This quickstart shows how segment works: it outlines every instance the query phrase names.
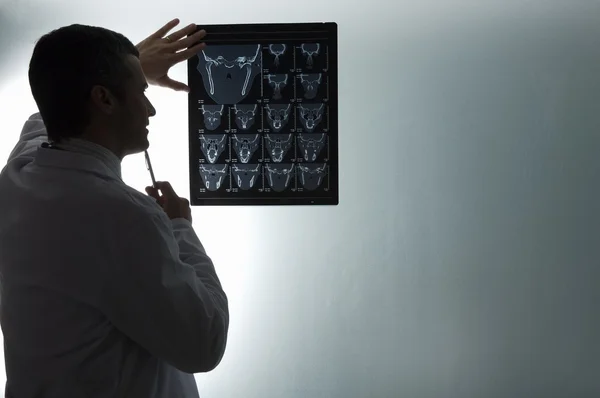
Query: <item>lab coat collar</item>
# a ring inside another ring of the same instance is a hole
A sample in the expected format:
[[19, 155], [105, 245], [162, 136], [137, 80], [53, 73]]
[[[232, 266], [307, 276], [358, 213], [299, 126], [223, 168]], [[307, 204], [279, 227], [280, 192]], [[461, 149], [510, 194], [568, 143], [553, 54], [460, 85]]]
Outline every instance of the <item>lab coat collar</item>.
[[97, 158], [87, 154], [65, 150], [61, 150], [44, 146], [40, 146], [37, 150], [35, 161], [40, 166], [52, 167], [75, 170], [96, 174], [101, 177], [123, 182], [121, 176], [114, 170], [106, 164]]

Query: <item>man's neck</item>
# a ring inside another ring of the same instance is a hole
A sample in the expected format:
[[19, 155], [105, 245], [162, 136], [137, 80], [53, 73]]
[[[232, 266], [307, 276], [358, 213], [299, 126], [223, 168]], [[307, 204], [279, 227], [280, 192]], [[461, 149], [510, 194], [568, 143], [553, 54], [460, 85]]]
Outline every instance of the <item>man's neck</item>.
[[84, 154], [95, 158], [100, 161], [117, 175], [121, 179], [121, 163], [122, 159], [118, 157], [115, 153], [105, 146], [82, 137], [76, 137], [63, 140], [57, 144], [58, 147], [70, 151]]
[[122, 149], [120, 144], [113, 139], [110, 134], [105, 131], [95, 131], [87, 131], [82, 134], [77, 138], [91, 142], [104, 148], [110, 151], [122, 161], [125, 155]]

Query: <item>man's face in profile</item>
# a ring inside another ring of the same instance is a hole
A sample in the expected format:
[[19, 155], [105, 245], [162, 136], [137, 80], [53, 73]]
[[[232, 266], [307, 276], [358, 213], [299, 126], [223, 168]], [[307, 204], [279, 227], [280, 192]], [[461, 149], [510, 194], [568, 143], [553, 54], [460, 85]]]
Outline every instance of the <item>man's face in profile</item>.
[[141, 152], [147, 149], [149, 145], [147, 127], [149, 122], [149, 118], [155, 114], [155, 110], [145, 94], [146, 89], [148, 85], [138, 58], [132, 55], [128, 55], [124, 60], [131, 73], [130, 77], [125, 81], [123, 89], [124, 97], [119, 102], [119, 110], [116, 116], [116, 133], [123, 149], [123, 155], [133, 154]]

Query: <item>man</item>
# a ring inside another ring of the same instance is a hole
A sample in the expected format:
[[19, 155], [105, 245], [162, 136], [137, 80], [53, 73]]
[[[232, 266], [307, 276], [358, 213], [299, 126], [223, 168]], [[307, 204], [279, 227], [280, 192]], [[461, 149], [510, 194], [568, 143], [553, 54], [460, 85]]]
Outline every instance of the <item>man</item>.
[[125, 156], [147, 150], [148, 119], [156, 113], [143, 92], [149, 83], [184, 91], [188, 87], [167, 77], [170, 67], [193, 56], [205, 45], [200, 42], [205, 33], [192, 25], [164, 37], [179, 21], [174, 19], [136, 46], [119, 33], [96, 27], [73, 25], [50, 32], [36, 43], [29, 69], [30, 86], [39, 109], [25, 124], [20, 139], [0, 176], [0, 319], [4, 336], [7, 381], [6, 398], [145, 397], [199, 397], [193, 373], [212, 371], [220, 362], [225, 350], [229, 323], [228, 302], [212, 263], [192, 227], [189, 201], [178, 197], [166, 181], [146, 189], [148, 196], [129, 187], [121, 180], [120, 163]]

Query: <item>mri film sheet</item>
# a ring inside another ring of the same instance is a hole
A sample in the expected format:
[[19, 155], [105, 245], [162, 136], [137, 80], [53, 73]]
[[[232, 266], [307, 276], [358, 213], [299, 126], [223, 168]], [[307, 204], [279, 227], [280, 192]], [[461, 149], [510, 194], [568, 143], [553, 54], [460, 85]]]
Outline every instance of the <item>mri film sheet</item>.
[[188, 61], [189, 109], [190, 183], [191, 205], [337, 205], [339, 201], [337, 62], [337, 25], [332, 23], [201, 25], [197, 29], [205, 29], [207, 34], [204, 40], [207, 46]]

